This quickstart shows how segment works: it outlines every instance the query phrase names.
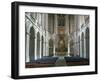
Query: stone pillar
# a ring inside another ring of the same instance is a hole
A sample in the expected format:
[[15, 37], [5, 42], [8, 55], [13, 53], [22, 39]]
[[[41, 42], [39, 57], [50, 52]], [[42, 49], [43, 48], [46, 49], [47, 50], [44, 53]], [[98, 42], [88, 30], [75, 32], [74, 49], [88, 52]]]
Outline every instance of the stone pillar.
[[30, 35], [28, 34], [26, 34], [26, 40], [25, 44], [26, 42], [26, 47], [25, 51], [26, 55], [26, 62], [30, 62], [29, 53], [29, 43]]
[[43, 49], [43, 56], [46, 56], [46, 37], [44, 38]]
[[44, 30], [45, 29], [44, 20], [44, 15], [46, 14], [42, 14], [42, 29]]
[[57, 56], [55, 54], [55, 46], [54, 44], [53, 52], [53, 56]]
[[57, 55], [56, 49], [58, 46], [58, 35], [57, 37], [58, 29], [57, 31], [58, 24], [57, 17], [57, 13], [54, 17], [54, 21], [55, 19], [54, 24], [54, 29], [55, 35], [55, 39], [57, 39], [57, 42], [56, 40], [54, 48], [55, 52], [54, 53], [56, 57]]
[[45, 20], [46, 18], [45, 23], [46, 21], [45, 31], [45, 37], [44, 48], [45, 46], [44, 52], [45, 56], [48, 56], [48, 48], [49, 50], [48, 45], [48, 14], [46, 14], [45, 18], [46, 16]]
[[80, 57], [82, 57], [82, 39], [81, 37], [80, 46]]
[[37, 34], [35, 32], [35, 60], [37, 60]]
[[45, 42], [43, 40], [43, 56], [46, 56], [44, 55], [45, 53]]
[[81, 41], [79, 39], [79, 57], [81, 53], [80, 51], [81, 49], [80, 50], [81, 45]]
[[[43, 56], [45, 56], [46, 52], [46, 36], [44, 36], [44, 40], [43, 47]], [[44, 33], [44, 35], [45, 35], [45, 34]]]
[[57, 19], [57, 15], [55, 15], [54, 19], [55, 17], [54, 21], [55, 19], [54, 23], [55, 21], [54, 27], [55, 25], [54, 30], [54, 31], [57, 35], [57, 22], [58, 24]]
[[67, 56], [70, 56], [70, 40], [68, 40], [68, 52]]
[[45, 56], [46, 56], [50, 55], [48, 54], [49, 50], [47, 49], [49, 49], [47, 40], [45, 43]]
[[80, 39], [78, 42], [78, 56], [80, 56]]
[[41, 51], [42, 45], [42, 40], [40, 35], [40, 54], [39, 58], [43, 57], [42, 56], [41, 53], [42, 49]]
[[49, 40], [47, 43], [47, 52], [46, 52], [49, 57]]
[[84, 35], [84, 58], [86, 58], [86, 37]]

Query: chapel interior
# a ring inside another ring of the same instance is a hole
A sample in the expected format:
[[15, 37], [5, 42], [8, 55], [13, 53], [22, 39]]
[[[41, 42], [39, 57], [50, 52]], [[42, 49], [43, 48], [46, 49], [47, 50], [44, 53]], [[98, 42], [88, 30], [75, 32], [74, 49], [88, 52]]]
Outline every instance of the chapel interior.
[[85, 15], [65, 14], [44, 13], [34, 12], [25, 12], [25, 67], [28, 68], [43, 67], [47, 67], [64, 66], [72, 66], [85, 65], [89, 65], [89, 31], [90, 27], [89, 20], [89, 15]]

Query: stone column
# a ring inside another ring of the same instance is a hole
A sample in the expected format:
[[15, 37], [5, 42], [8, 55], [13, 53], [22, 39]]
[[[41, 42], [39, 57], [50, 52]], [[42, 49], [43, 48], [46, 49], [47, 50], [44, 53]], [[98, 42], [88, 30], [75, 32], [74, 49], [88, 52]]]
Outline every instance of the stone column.
[[68, 40], [68, 52], [67, 56], [70, 56], [70, 40]]
[[37, 34], [35, 32], [35, 60], [37, 60]]
[[46, 56], [46, 42], [44, 42], [44, 47], [43, 52], [43, 56]]
[[80, 57], [82, 57], [82, 39], [81, 37], [80, 44]]
[[55, 53], [55, 44], [54, 46], [53, 53], [54, 55], [52, 56], [56, 56]]
[[84, 36], [84, 58], [86, 58], [86, 36]]
[[26, 62], [30, 62], [29, 53], [29, 42], [30, 36], [27, 32], [26, 37], [26, 43], [25, 41], [26, 45], [25, 51], [26, 55]]
[[47, 40], [46, 42], [45, 40], [45, 56], [46, 56], [50, 55], [48, 53], [49, 50], [47, 49], [49, 49], [48, 44]]
[[45, 53], [45, 42], [43, 40], [43, 56], [46, 56], [44, 55]]
[[41, 37], [40, 35], [40, 54], [39, 58], [41, 58], [42, 57], [41, 52], [42, 44], [41, 46], [42, 42]]
[[80, 57], [80, 38], [78, 41], [78, 54]]
[[46, 42], [46, 37], [44, 35], [44, 39], [43, 48], [43, 56], [46, 56], [46, 44], [45, 40]]
[[48, 57], [49, 55], [49, 42], [47, 42], [47, 53], [46, 51]]
[[54, 21], [55, 19], [54, 23], [55, 21], [54, 27], [55, 25], [54, 30], [54, 31], [57, 35], [57, 22], [58, 24], [57, 19], [57, 15], [55, 15], [54, 19], [55, 17]]
[[46, 24], [45, 29], [45, 37], [44, 48], [45, 46], [44, 52], [45, 56], [48, 56], [48, 14], [45, 14], [46, 16], [45, 15], [46, 19], [45, 17], [46, 21], [45, 19]]
[[57, 17], [57, 13], [54, 17], [54, 21], [55, 19], [54, 24], [55, 22], [54, 26], [55, 38], [56, 39], [57, 39], [57, 41], [55, 43], [54, 49], [55, 51], [54, 53], [56, 57], [57, 55], [57, 54], [56, 50], [55, 50], [58, 46], [58, 35], [57, 37], [58, 29], [57, 31], [58, 24]]
[[81, 52], [80, 46], [81, 48], [81, 41], [79, 39], [79, 57], [81, 53], [80, 50]]

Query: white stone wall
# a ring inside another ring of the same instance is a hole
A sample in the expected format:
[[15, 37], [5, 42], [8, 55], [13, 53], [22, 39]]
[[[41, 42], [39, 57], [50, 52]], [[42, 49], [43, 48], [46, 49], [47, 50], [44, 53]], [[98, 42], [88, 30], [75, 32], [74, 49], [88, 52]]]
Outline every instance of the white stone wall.
[[[43, 30], [45, 29], [44, 26], [44, 21], [43, 23], [44, 19], [43, 19], [44, 17], [45, 16], [43, 14], [40, 15], [43, 16], [42, 18], [41, 16], [41, 20], [40, 20], [39, 16], [40, 17], [39, 15], [41, 14], [39, 12], [37, 15], [37, 19], [35, 21], [37, 22], [34, 22], [29, 13], [25, 15], [27, 16], [25, 17], [26, 19], [26, 23], [25, 21], [26, 25], [26, 62], [29, 62], [30, 61], [29, 54], [29, 45], [30, 35], [30, 31], [31, 27], [33, 27], [35, 32], [35, 60], [41, 58], [42, 58], [41, 53], [41, 46], [42, 42], [41, 44], [42, 40], [41, 41], [43, 35], [44, 40], [43, 49], [43, 53], [44, 55], [42, 56], [48, 56], [48, 39], [49, 35], [48, 37], [48, 31], [47, 30]], [[40, 54], [37, 58], [37, 35], [38, 31], [40, 34]], [[48, 28], [48, 25], [46, 21], [45, 25], [46, 23], [45, 27]], [[42, 24], [41, 21], [42, 19], [43, 21], [42, 20]], [[46, 13], [46, 15], [47, 15], [47, 14]], [[42, 25], [43, 25], [43, 26], [42, 27]], [[45, 50], [46, 50], [46, 51], [45, 52]]]

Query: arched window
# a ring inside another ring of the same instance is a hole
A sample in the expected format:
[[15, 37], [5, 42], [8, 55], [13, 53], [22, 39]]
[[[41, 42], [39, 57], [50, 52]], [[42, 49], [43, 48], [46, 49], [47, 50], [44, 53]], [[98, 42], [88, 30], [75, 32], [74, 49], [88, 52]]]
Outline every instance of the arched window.
[[40, 33], [38, 31], [37, 36], [37, 58], [40, 58]]
[[84, 57], [84, 33], [82, 33], [81, 38], [82, 36], [81, 41], [81, 45], [82, 53], [82, 57]]
[[51, 38], [49, 41], [49, 56], [53, 56], [53, 40]]
[[43, 52], [44, 48], [44, 39], [42, 35], [41, 47], [42, 45], [41, 50], [41, 55], [43, 58], [43, 54], [44, 50]]
[[86, 47], [86, 58], [89, 58], [89, 28], [87, 28], [85, 32], [86, 37], [85, 35], [86, 39], [85, 38], [86, 46], [85, 44]]
[[58, 17], [58, 26], [62, 26], [61, 27], [65, 25], [65, 15], [59, 14]]
[[33, 27], [31, 27], [30, 31], [30, 35], [29, 48], [29, 53], [30, 61], [34, 60], [35, 56], [35, 32]]
[[49, 33], [53, 34], [54, 32], [54, 14], [49, 14], [48, 17], [48, 29]]

